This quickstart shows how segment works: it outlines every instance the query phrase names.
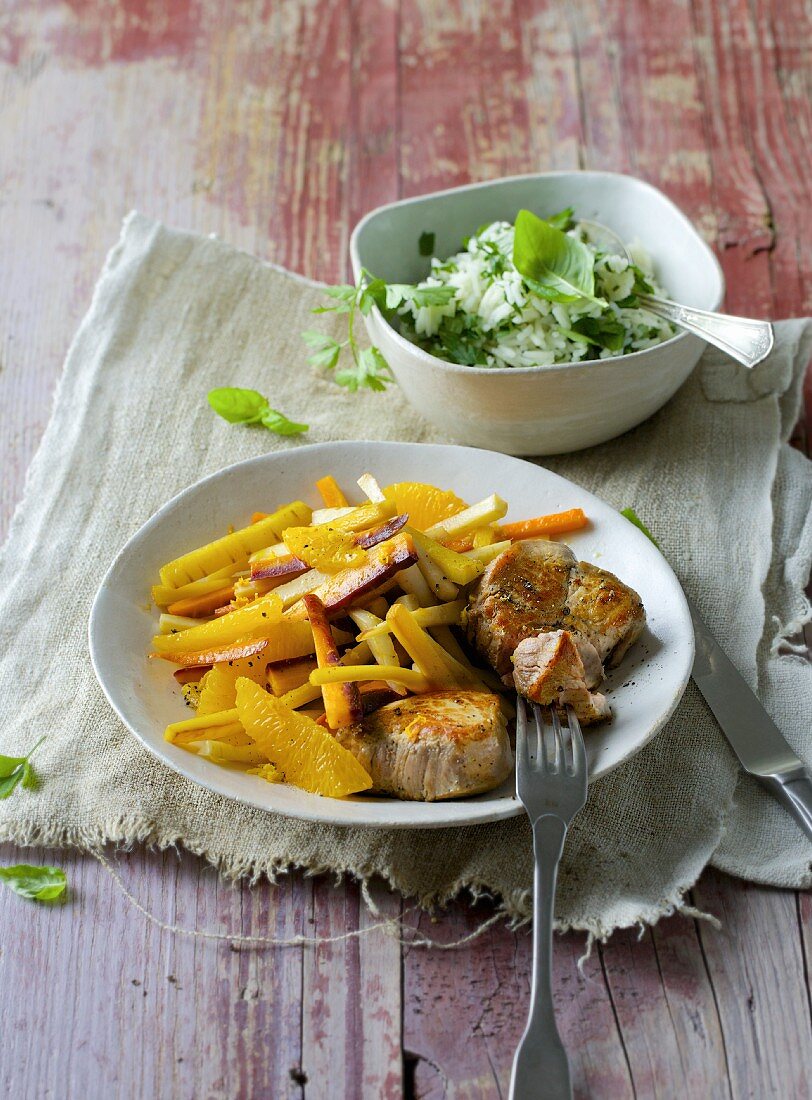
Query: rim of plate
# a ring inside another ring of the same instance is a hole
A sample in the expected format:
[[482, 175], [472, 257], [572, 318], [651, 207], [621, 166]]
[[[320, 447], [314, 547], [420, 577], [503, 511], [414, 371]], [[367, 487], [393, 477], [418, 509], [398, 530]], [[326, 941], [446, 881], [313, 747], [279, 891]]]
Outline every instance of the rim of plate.
[[[257, 809], [315, 823], [363, 828], [422, 829], [457, 827], [489, 823], [520, 815], [525, 810], [515, 795], [512, 774], [499, 789], [472, 798], [429, 802], [370, 796], [358, 796], [346, 799], [322, 797], [289, 787], [314, 802], [305, 806], [272, 804], [277, 785], [264, 783], [269, 799], [254, 798], [250, 792], [225, 790], [223, 774], [243, 778], [243, 773], [221, 767], [190, 754], [189, 763], [174, 758], [160, 731], [147, 733], [135, 727], [109, 681], [97, 632], [106, 597], [115, 590], [116, 573], [145, 537], [161, 524], [184, 499], [227, 476], [248, 469], [319, 452], [348, 453], [378, 448], [393, 451], [429, 450], [447, 455], [476, 454], [502, 463], [518, 465], [573, 488], [603, 510], [623, 519], [612, 507], [596, 495], [557, 473], [521, 458], [479, 448], [450, 444], [431, 444], [368, 440], [362, 441], [331, 441], [302, 445], [290, 450], [270, 452], [230, 464], [183, 488], [158, 509], [125, 543], [107, 570], [94, 597], [88, 622], [88, 645], [93, 671], [108, 702], [125, 727], [146, 749], [184, 779], [220, 795]], [[609, 766], [590, 767], [590, 781], [609, 773], [636, 754], [655, 737], [675, 711], [690, 678], [695, 646], [688, 605], [679, 580], [664, 557], [641, 531], [626, 520], [629, 530], [623, 533], [646, 552], [655, 551], [664, 576], [671, 581], [685, 628], [685, 649], [672, 652], [672, 659], [682, 656], [674, 688], [667, 704], [632, 750]], [[431, 817], [424, 821], [407, 820], [410, 807], [430, 807]], [[206, 765], [205, 769], [193, 769], [194, 762]], [[377, 809], [380, 820], [371, 819]]]

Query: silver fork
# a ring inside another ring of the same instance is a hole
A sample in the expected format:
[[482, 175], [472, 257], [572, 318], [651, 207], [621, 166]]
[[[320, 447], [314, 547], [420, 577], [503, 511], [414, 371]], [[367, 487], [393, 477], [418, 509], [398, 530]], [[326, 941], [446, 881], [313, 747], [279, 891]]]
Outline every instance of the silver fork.
[[552, 995], [552, 933], [557, 870], [568, 825], [586, 802], [588, 781], [586, 753], [579, 722], [571, 707], [566, 708], [568, 723], [563, 727], [557, 709], [550, 707], [550, 720], [546, 723], [541, 707], [532, 703], [532, 730], [528, 733], [528, 715], [524, 698], [517, 697], [516, 739], [516, 774], [517, 794], [529, 816], [533, 832], [535, 864], [534, 887], [533, 968], [530, 1011], [527, 1024], [514, 1058], [509, 1100], [523, 1100], [542, 1096], [547, 1100], [564, 1100], [572, 1096], [568, 1058], [556, 1025]]

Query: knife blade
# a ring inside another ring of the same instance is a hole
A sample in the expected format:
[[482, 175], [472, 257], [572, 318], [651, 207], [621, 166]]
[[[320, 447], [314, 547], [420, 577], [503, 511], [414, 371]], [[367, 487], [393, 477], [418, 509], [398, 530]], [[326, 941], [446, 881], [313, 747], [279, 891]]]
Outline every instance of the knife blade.
[[694, 604], [688, 599], [696, 638], [696, 653], [692, 673], [694, 680], [744, 769], [762, 783], [789, 811], [812, 841], [812, 774], [792, 749], [747, 683], [729, 659], [704, 622]]

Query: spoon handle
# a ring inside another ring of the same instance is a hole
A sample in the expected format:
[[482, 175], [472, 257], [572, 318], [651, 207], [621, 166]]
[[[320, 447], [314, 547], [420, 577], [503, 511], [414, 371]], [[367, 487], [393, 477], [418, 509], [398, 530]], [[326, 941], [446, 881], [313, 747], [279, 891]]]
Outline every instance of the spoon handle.
[[768, 356], [774, 345], [773, 326], [767, 322], [706, 311], [682, 305], [647, 294], [640, 294], [640, 302], [648, 311], [693, 333], [722, 350], [746, 367], [753, 368]]

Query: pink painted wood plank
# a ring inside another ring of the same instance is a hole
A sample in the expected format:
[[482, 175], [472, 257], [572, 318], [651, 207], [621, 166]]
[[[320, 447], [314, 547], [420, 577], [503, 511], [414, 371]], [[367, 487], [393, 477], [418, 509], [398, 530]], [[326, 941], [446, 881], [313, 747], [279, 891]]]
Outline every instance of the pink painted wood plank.
[[812, 1051], [808, 984], [804, 968], [804, 954], [799, 934], [796, 898], [794, 892], [773, 890], [734, 880], [708, 869], [693, 892], [694, 902], [702, 910], [714, 913], [723, 924], [720, 932], [700, 922], [698, 928], [707, 968], [717, 1000], [733, 1097], [799, 1097], [809, 1095], [812, 1085]]
[[[305, 948], [301, 992], [302, 1063], [306, 1095], [317, 1100], [329, 1100], [336, 1096], [372, 1096], [387, 1100], [398, 1100], [402, 1093], [400, 997], [400, 945], [398, 939], [375, 931], [367, 936]], [[364, 908], [358, 889], [350, 885], [339, 891], [329, 876], [307, 882], [311, 897], [307, 920], [308, 935], [321, 938], [339, 936], [377, 922]], [[384, 917], [399, 917], [400, 899], [380, 889], [374, 895]]]
[[[21, 853], [28, 862], [52, 862], [66, 869], [70, 885], [67, 903], [48, 907], [24, 902], [5, 888], [0, 895], [4, 995], [0, 1001], [0, 1024], [6, 1045], [0, 1076], [5, 1096], [111, 1096], [137, 1100], [147, 1096], [210, 1097], [254, 1096], [299, 1097], [295, 1074], [301, 1062], [300, 1003], [302, 960], [300, 948], [230, 950], [229, 946], [171, 935], [146, 922], [92, 857], [72, 852], [32, 850]], [[152, 853], [139, 849], [116, 860], [124, 881], [143, 904], [165, 922], [217, 931], [289, 938], [303, 932], [306, 886], [299, 878], [283, 880], [277, 888], [230, 886], [212, 868], [190, 855]], [[4, 844], [1, 862], [12, 862], [16, 853]]]
[[[404, 951], [404, 1051], [416, 1097], [433, 1099], [449, 1092], [469, 1099], [507, 1095], [513, 1053], [524, 1028], [529, 1001], [532, 946], [528, 928], [512, 932], [498, 924], [457, 954], [413, 948]], [[576, 1096], [630, 1097], [634, 1092], [597, 953], [586, 962], [582, 975], [576, 965], [585, 948], [584, 935], [556, 937], [554, 951], [556, 1009], [562, 1036], [570, 1053]], [[448, 942], [470, 935], [493, 912], [489, 906], [466, 907], [459, 902], [438, 916], [436, 923], [426, 916], [411, 919], [423, 935]]]
[[680, 916], [665, 920], [641, 937], [637, 929], [619, 931], [599, 951], [613, 1006], [636, 1089], [640, 1095], [665, 1098], [680, 1093], [686, 1096], [702, 1095], [710, 1100], [729, 1096], [724, 1043], [710, 980], [705, 969], [694, 922]]

